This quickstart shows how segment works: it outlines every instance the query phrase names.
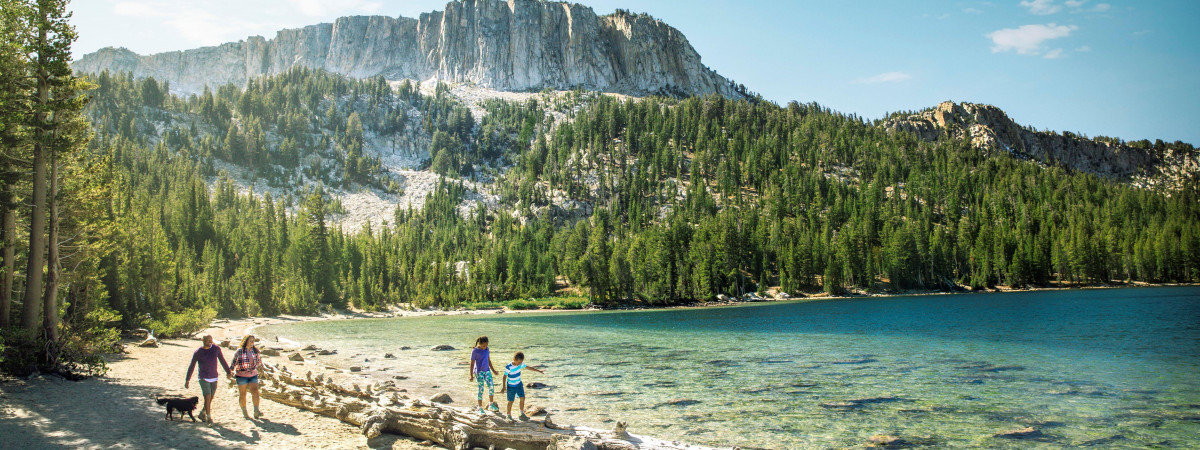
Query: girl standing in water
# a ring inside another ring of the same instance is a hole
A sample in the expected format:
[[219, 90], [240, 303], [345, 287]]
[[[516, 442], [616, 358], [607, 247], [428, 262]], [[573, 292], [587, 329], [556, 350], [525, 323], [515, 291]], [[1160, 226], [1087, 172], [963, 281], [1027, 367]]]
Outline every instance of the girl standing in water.
[[489, 397], [489, 408], [494, 411], [499, 411], [498, 405], [494, 402], [494, 389], [493, 374], [497, 373], [490, 360], [489, 342], [487, 336], [480, 336], [477, 339], [473, 348], [470, 361], [470, 372], [469, 379], [477, 382], [477, 397], [480, 414], [487, 414], [482, 403], [485, 384], [487, 388]]

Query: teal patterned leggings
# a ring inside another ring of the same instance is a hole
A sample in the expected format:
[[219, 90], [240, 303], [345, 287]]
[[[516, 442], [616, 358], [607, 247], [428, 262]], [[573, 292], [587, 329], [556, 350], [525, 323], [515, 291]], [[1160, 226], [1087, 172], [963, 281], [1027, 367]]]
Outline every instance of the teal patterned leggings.
[[477, 388], [477, 399], [482, 402], [485, 385], [486, 385], [489, 396], [494, 396], [494, 391], [493, 378], [491, 372], [484, 372], [476, 373]]

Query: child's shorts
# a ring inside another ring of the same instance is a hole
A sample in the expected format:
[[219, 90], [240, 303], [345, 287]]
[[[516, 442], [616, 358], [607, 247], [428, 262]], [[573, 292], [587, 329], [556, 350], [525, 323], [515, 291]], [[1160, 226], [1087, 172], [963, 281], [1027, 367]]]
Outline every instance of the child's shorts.
[[514, 401], [515, 398], [525, 398], [524, 388], [523, 384], [517, 384], [515, 385], [507, 385], [507, 400], [510, 402]]

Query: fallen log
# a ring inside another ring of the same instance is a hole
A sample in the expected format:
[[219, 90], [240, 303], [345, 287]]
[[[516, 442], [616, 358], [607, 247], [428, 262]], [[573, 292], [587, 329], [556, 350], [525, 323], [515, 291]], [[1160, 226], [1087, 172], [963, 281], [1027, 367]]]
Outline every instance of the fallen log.
[[395, 392], [385, 392], [377, 385], [351, 383], [345, 386], [322, 374], [307, 373], [301, 377], [284, 366], [265, 364], [260, 376], [264, 380], [260, 395], [276, 402], [321, 414], [360, 427], [368, 440], [387, 433], [428, 440], [454, 450], [466, 450], [478, 447], [523, 450], [541, 450], [583, 443], [584, 447], [605, 450], [630, 450], [653, 449], [696, 450], [706, 448], [629, 434], [623, 421], [610, 431], [554, 424], [548, 415], [543, 420], [509, 421], [496, 414], [481, 414], [473, 408], [458, 408], [414, 398]]

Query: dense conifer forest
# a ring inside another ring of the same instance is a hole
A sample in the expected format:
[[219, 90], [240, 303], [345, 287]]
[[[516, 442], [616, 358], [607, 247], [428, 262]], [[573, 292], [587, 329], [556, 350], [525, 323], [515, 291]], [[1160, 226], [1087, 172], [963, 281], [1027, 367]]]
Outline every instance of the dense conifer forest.
[[[57, 353], [41, 365], [83, 360], [114, 340], [116, 328], [148, 327], [165, 336], [188, 334], [218, 316], [310, 314], [331, 308], [382, 309], [398, 304], [453, 307], [540, 298], [524, 305], [669, 305], [771, 290], [795, 294], [948, 290], [1139, 282], [1200, 282], [1200, 193], [1194, 183], [1176, 191], [1147, 190], [998, 153], [988, 154], [949, 136], [931, 143], [819, 105], [710, 97], [625, 99], [579, 91], [520, 102], [488, 100], [479, 119], [441, 84], [426, 96], [414, 82], [393, 84], [379, 78], [353, 80], [307, 68], [188, 96], [174, 95], [166, 84], [109, 72], [85, 79], [71, 75], [62, 46], [47, 45], [39, 27], [58, 26], [50, 37], [71, 42], [63, 11], [5, 1], [2, 96], [4, 290], [5, 370], [17, 372], [36, 364], [19, 352], [52, 342]], [[414, 154], [427, 150], [426, 168], [445, 176], [420, 209], [401, 209], [389, 220], [352, 230], [335, 226], [340, 207], [329, 189], [372, 189], [395, 193], [402, 188], [367, 143]], [[280, 189], [278, 195], [247, 192], [231, 169]], [[480, 183], [499, 196], [497, 204], [469, 201]]]

